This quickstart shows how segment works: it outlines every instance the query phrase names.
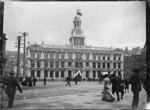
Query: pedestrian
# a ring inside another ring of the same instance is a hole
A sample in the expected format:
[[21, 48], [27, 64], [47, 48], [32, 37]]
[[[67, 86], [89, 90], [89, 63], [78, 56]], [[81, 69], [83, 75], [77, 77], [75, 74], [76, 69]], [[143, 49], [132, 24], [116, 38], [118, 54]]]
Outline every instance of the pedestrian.
[[16, 92], [16, 88], [17, 86], [21, 94], [22, 92], [22, 90], [20, 86], [18, 81], [17, 80], [14, 76], [14, 71], [11, 71], [10, 74], [10, 76], [6, 79], [5, 80], [3, 83], [3, 89], [6, 85], [6, 93], [8, 97], [8, 101], [9, 99], [8, 104], [8, 108], [12, 108], [14, 97]]
[[32, 87], [32, 77], [29, 77], [28, 79], [29, 85], [28, 83], [28, 87]]
[[133, 73], [130, 79], [130, 84], [132, 85], [131, 90], [133, 93], [132, 107], [134, 109], [136, 109], [138, 107], [139, 97], [139, 93], [141, 90], [141, 85], [139, 75], [139, 68], [135, 67], [133, 70]]
[[103, 79], [104, 83], [104, 88], [102, 94], [103, 94], [102, 97], [103, 102], [104, 101], [113, 102], [115, 99], [113, 95], [110, 90], [110, 88], [111, 82], [109, 76], [108, 78], [108, 73], [106, 73], [102, 76], [104, 76], [104, 81]]
[[66, 79], [67, 81], [66, 87], [68, 84], [71, 88], [71, 84], [70, 81], [71, 79], [69, 75]]
[[129, 79], [125, 78], [124, 82], [125, 80], [125, 93], [128, 92], [129, 94]]
[[124, 93], [124, 81], [125, 80], [121, 79], [121, 90], [120, 88], [121, 95], [121, 99], [123, 99]]
[[112, 87], [112, 91], [113, 95], [115, 92], [117, 96], [117, 101], [121, 101], [120, 100], [119, 92], [121, 91], [121, 77], [120, 76], [116, 76], [116, 74], [113, 74], [113, 75], [111, 79]]
[[46, 81], [47, 81], [46, 77], [44, 77], [44, 85], [46, 85]]
[[36, 86], [36, 84], [37, 80], [35, 76], [33, 78], [33, 85]]
[[76, 86], [78, 81], [77, 75], [74, 79]]

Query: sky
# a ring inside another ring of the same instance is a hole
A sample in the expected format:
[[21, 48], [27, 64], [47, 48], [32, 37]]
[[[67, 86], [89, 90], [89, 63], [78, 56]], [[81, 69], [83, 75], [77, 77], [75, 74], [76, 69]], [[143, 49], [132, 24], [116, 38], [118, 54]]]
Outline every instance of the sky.
[[22, 34], [20, 32], [28, 32], [27, 41], [30, 41], [30, 43], [34, 43], [41, 44], [44, 40], [44, 44], [57, 45], [62, 45], [69, 44], [69, 39], [71, 36], [71, 31], [73, 28], [73, 20], [76, 15], [77, 7], [81, 10], [82, 15], [81, 19], [82, 21], [81, 26], [83, 30], [86, 42], [86, 44], [95, 47], [108, 47], [121, 48], [125, 49], [126, 45], [130, 49], [140, 46], [142, 49], [144, 45], [146, 40], [146, 7], [144, 1], [140, 1], [118, 2], [119, 1], [113, 2], [98, 2], [93, 2], [5, 2], [4, 11], [4, 32], [8, 39], [6, 45], [6, 50], [10, 50], [17, 51], [17, 48], [15, 47], [16, 37]]

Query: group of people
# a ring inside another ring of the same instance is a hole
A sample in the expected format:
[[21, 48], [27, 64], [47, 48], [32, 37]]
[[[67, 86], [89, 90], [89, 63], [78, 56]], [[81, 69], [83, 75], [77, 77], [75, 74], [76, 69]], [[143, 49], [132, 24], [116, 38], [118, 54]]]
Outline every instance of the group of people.
[[[120, 101], [120, 99], [123, 99], [124, 93], [128, 92], [129, 94], [129, 84], [131, 84], [131, 90], [133, 93], [133, 95], [132, 108], [135, 109], [138, 107], [139, 95], [140, 90], [141, 92], [141, 85], [139, 75], [139, 70], [138, 68], [134, 68], [133, 71], [133, 73], [130, 79], [122, 79], [121, 75], [120, 73], [117, 77], [114, 73], [110, 78], [108, 75], [108, 74], [103, 75], [103, 80], [104, 88], [102, 94], [102, 99], [103, 101], [107, 101], [111, 102], [115, 100], [114, 94], [116, 93], [117, 97], [117, 101]], [[9, 100], [8, 103], [8, 108], [11, 108], [13, 104], [14, 97], [16, 92], [16, 88], [17, 86], [21, 94], [22, 92], [22, 90], [18, 81], [14, 76], [14, 71], [10, 72], [10, 77], [6, 78], [3, 82], [3, 84], [2, 88], [5, 88], [6, 86], [6, 91], [5, 91], [7, 95]], [[24, 78], [22, 78], [22, 84], [26, 82], [27, 83], [28, 81], [28, 85], [29, 87], [32, 86], [32, 81], [35, 82], [38, 80], [34, 77], [32, 78], [30, 77], [26, 79]], [[71, 78], [69, 76], [66, 78], [67, 82], [66, 87], [68, 84], [71, 88], [71, 82], [70, 84]], [[77, 85], [78, 77], [75, 77], [74, 80], [75, 80], [75, 84]], [[46, 85], [46, 78], [44, 78], [44, 85]], [[34, 82], [34, 86], [36, 85]], [[119, 93], [121, 93], [121, 97], [120, 95]]]
[[20, 79], [19, 80], [22, 86], [28, 86], [29, 87], [36, 86], [37, 79], [35, 78], [37, 77], [29, 77], [25, 76], [27, 77], [20, 77]]
[[[115, 100], [114, 94], [116, 93], [117, 97], [117, 101], [120, 101], [120, 99], [123, 99], [124, 93], [128, 92], [129, 94], [129, 84], [131, 84], [131, 90], [133, 93], [133, 95], [132, 108], [135, 109], [138, 107], [139, 95], [140, 90], [141, 92], [141, 85], [139, 75], [139, 70], [138, 68], [134, 68], [133, 71], [133, 73], [130, 79], [122, 79], [122, 77], [120, 73], [117, 77], [114, 73], [110, 78], [108, 75], [108, 74], [103, 75], [104, 88], [102, 94], [103, 94], [102, 99], [104, 101], [109, 101], [111, 102]], [[120, 95], [121, 92], [121, 97]]]

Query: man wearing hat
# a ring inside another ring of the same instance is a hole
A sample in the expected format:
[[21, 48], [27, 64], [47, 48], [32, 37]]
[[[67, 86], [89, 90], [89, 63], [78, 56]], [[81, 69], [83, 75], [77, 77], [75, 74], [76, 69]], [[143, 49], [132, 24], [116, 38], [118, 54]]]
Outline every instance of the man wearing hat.
[[8, 97], [9, 101], [8, 102], [8, 108], [12, 108], [14, 98], [16, 91], [16, 86], [17, 86], [21, 94], [22, 92], [22, 90], [17, 80], [14, 76], [14, 71], [12, 71], [11, 70], [10, 75], [4, 82], [3, 89], [6, 85], [6, 93]]
[[133, 99], [132, 104], [132, 108], [135, 109], [138, 107], [139, 95], [140, 90], [141, 92], [141, 85], [139, 75], [139, 69], [140, 68], [136, 67], [133, 69], [133, 73], [130, 79], [131, 86], [132, 84], [131, 90], [133, 93]]

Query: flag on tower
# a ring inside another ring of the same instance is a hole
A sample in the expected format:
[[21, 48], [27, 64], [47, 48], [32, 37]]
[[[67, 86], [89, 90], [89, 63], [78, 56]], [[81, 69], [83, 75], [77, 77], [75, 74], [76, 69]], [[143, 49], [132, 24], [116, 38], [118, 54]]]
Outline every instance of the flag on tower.
[[82, 13], [80, 11], [82, 10], [78, 9], [77, 10], [77, 15], [83, 16], [82, 15]]

